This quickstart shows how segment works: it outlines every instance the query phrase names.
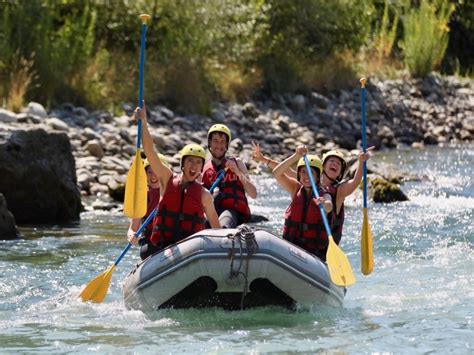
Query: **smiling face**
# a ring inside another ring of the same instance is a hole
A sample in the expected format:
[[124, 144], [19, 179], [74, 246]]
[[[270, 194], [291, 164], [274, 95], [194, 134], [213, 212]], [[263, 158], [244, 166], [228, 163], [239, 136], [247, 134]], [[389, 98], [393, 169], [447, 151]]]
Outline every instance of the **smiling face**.
[[183, 162], [182, 167], [181, 169], [183, 173], [183, 177], [188, 181], [193, 181], [197, 178], [198, 178], [202, 171], [203, 165], [204, 162], [202, 158], [193, 156], [185, 156]]
[[[298, 181], [306, 188], [310, 188], [311, 186], [311, 181], [309, 176], [305, 167], [300, 167], [298, 171]], [[311, 170], [315, 184], [317, 184], [319, 180], [319, 177], [315, 168], [311, 167]]]
[[156, 176], [150, 166], [146, 168], [147, 179], [147, 183], [150, 188], [156, 189], [160, 187], [159, 180], [157, 176]]
[[209, 149], [213, 157], [214, 158], [218, 159], [222, 159], [225, 155], [227, 151], [228, 147], [228, 137], [226, 134], [218, 132], [213, 132], [209, 140]]
[[333, 180], [337, 180], [341, 174], [342, 170], [342, 164], [341, 160], [337, 157], [331, 156], [325, 162], [323, 168], [325, 173], [329, 178]]

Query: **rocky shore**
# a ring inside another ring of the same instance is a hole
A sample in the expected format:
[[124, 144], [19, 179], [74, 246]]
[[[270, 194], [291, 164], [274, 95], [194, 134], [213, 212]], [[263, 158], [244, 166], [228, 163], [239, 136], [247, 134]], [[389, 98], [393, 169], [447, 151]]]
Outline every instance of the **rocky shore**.
[[[77, 197], [65, 198], [64, 194], [80, 194], [84, 208], [120, 208], [124, 182], [135, 151], [137, 128], [131, 117], [135, 104], [123, 104], [123, 115], [116, 117], [105, 111], [92, 111], [66, 103], [47, 112], [41, 104], [31, 102], [20, 115], [0, 108], [0, 193], [5, 196], [8, 207], [17, 220], [28, 221], [16, 206], [24, 204], [21, 183], [22, 179], [37, 179], [36, 175], [25, 177], [24, 165], [49, 166], [48, 161], [54, 161], [54, 167], [43, 169], [55, 173], [43, 176], [48, 181], [56, 176], [66, 188], [48, 191], [48, 198], [57, 199], [61, 194], [63, 199], [76, 203]], [[163, 106], [150, 105], [148, 109], [151, 132], [157, 149], [166, 156], [173, 167], [178, 167], [179, 151], [186, 143], [207, 144], [207, 129], [214, 123], [220, 122], [229, 125], [233, 135], [229, 154], [239, 156], [247, 162], [251, 172], [259, 165], [251, 159], [252, 141], [258, 142], [266, 155], [281, 159], [292, 153], [297, 145], [305, 144], [318, 154], [337, 147], [349, 153], [358, 148], [361, 136], [360, 88], [327, 93], [278, 95], [243, 104], [216, 103], [209, 115], [180, 115]], [[474, 81], [432, 75], [426, 78], [386, 81], [369, 80], [366, 89], [367, 125], [367, 142], [379, 150], [408, 147], [422, 148], [428, 144], [472, 141], [474, 132]], [[61, 164], [57, 159], [68, 160], [68, 146], [59, 137], [56, 143], [34, 133], [41, 142], [31, 142], [36, 157], [43, 148], [46, 160], [39, 165], [26, 152], [23, 161], [15, 163], [12, 157], [13, 140], [20, 150], [22, 146], [14, 132], [38, 130], [68, 138], [73, 164]], [[56, 149], [46, 149], [45, 144], [58, 144], [62, 142], [61, 152]], [[77, 187], [76, 192], [71, 191], [70, 182]], [[16, 186], [17, 192], [11, 193], [11, 187]], [[70, 213], [73, 218], [78, 212], [74, 210]]]

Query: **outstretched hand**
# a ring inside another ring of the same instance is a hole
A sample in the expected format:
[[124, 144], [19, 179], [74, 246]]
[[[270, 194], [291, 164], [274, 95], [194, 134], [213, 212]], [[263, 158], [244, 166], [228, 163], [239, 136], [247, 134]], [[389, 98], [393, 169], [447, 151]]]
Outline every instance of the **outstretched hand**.
[[263, 162], [266, 160], [261, 152], [261, 148], [259, 144], [260, 143], [254, 143], [256, 142], [252, 141], [252, 157], [255, 161], [259, 162]]

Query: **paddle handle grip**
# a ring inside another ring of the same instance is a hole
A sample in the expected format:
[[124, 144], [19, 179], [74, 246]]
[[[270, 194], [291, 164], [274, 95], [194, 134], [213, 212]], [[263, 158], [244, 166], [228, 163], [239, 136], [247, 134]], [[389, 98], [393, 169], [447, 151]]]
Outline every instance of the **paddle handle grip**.
[[[365, 87], [366, 81], [365, 77], [360, 79], [361, 91], [361, 117], [362, 123], [361, 121], [362, 137], [362, 147], [364, 154], [367, 150], [366, 129], [366, 91]], [[363, 208], [367, 208], [367, 164], [365, 160], [363, 163]]]
[[218, 175], [215, 181], [211, 186], [209, 190], [209, 191], [211, 194], [214, 190], [222, 180], [225, 174], [226, 170], [224, 169], [222, 169], [218, 174]]
[[[145, 51], [146, 43], [147, 21], [149, 20], [150, 16], [146, 14], [141, 14], [140, 18], [142, 22], [141, 29], [141, 41], [140, 50], [139, 73], [139, 92], [138, 105], [141, 109], [143, 106], [143, 89], [144, 73]], [[137, 129], [137, 149], [139, 149], [141, 145], [141, 138], [142, 124], [141, 120], [138, 120]]]
[[[304, 160], [306, 167], [310, 180], [313, 191], [316, 198], [320, 197], [314, 180], [307, 156], [305, 154], [304, 156]], [[327, 218], [326, 213], [322, 204], [317, 205], [320, 209], [320, 211], [326, 231], [328, 238], [333, 238], [332, 235]]]

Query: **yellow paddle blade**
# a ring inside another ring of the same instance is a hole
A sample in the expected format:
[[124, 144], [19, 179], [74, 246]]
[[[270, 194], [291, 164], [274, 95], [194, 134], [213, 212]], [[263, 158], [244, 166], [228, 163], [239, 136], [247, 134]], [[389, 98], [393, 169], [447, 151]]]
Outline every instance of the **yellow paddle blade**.
[[372, 237], [370, 227], [368, 220], [368, 212], [367, 208], [363, 208], [363, 220], [361, 236], [361, 270], [364, 275], [369, 275], [373, 270], [373, 248]]
[[84, 302], [89, 301], [96, 303], [101, 303], [105, 298], [108, 291], [112, 276], [112, 275], [115, 270], [116, 266], [112, 264], [112, 266], [92, 280], [84, 289], [79, 296]]
[[130, 218], [141, 218], [146, 214], [147, 208], [147, 178], [143, 163], [141, 158], [140, 151], [137, 150], [135, 157], [133, 161], [126, 180], [124, 204], [124, 214]]
[[356, 280], [353, 274], [351, 266], [347, 257], [334, 241], [332, 235], [329, 235], [329, 244], [326, 256], [327, 263], [331, 279], [334, 284], [341, 286], [347, 286], [355, 284]]

